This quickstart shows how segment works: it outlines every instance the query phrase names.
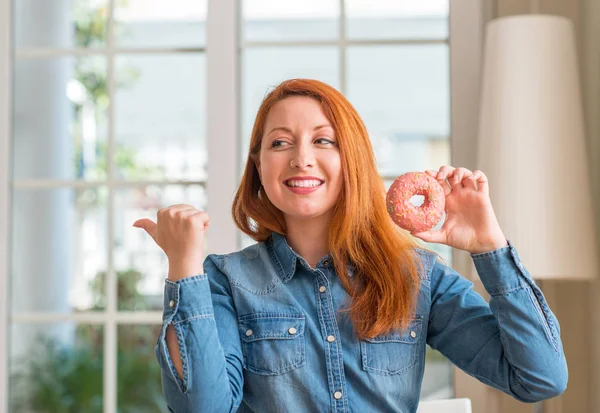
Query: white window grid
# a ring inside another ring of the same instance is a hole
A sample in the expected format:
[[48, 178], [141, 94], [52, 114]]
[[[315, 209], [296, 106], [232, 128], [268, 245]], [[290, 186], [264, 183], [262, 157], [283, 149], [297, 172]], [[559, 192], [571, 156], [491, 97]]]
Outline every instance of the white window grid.
[[[0, 95], [0, 413], [8, 412], [8, 338], [9, 326], [11, 322], [38, 323], [70, 321], [104, 326], [104, 413], [116, 412], [117, 338], [117, 327], [121, 324], [161, 324], [161, 312], [117, 312], [117, 285], [112, 260], [112, 245], [109, 245], [107, 284], [107, 309], [100, 313], [54, 314], [30, 313], [10, 314], [8, 269], [10, 222], [10, 193], [13, 188], [93, 188], [100, 186], [109, 187], [108, 214], [108, 243], [113, 239], [113, 218], [114, 190], [118, 188], [143, 187], [149, 185], [202, 185], [207, 188], [211, 221], [222, 230], [211, 242], [216, 252], [230, 251], [238, 246], [238, 238], [227, 208], [211, 210], [211, 205], [229, 205], [237, 182], [240, 128], [239, 109], [239, 48], [278, 46], [336, 46], [340, 48], [339, 63], [341, 92], [345, 93], [347, 86], [346, 52], [349, 46], [381, 45], [452, 44], [454, 57], [450, 60], [456, 65], [463, 60], [473, 63], [469, 58], [478, 57], [480, 51], [467, 48], [474, 42], [464, 36], [458, 38], [378, 40], [353, 40], [346, 37], [345, 0], [340, 0], [339, 35], [337, 40], [325, 41], [248, 42], [239, 39], [237, 34], [241, 31], [241, 0], [210, 0], [208, 6], [206, 47], [189, 48], [133, 49], [115, 47], [113, 13], [115, 0], [109, 0], [110, 12], [107, 17], [108, 40], [106, 49], [34, 50], [23, 50], [13, 54], [11, 32], [12, 0], [0, 0], [0, 90], [9, 91]], [[10, 174], [10, 165], [12, 101], [12, 63], [14, 57], [28, 58], [71, 55], [72, 56], [105, 55], [107, 59], [109, 97], [111, 104], [109, 110], [107, 180], [99, 182], [25, 179], [12, 182]], [[121, 54], [162, 54], [207, 53], [207, 63], [208, 151], [209, 155], [208, 176], [220, 176], [219, 182], [172, 180], [128, 182], [116, 180], [112, 155], [114, 151], [114, 134], [115, 56]], [[478, 79], [473, 79], [469, 72], [456, 71], [451, 80], [453, 100], [463, 97], [472, 98], [478, 86]], [[479, 17], [480, 6], [477, 0], [450, 0], [451, 20], [466, 23], [471, 16]], [[469, 123], [466, 118], [473, 115], [461, 112], [462, 122]], [[481, 37], [483, 27], [476, 27], [473, 32]], [[465, 84], [470, 87], [465, 91], [457, 86]], [[452, 110], [453, 126], [456, 118]], [[384, 176], [384, 180], [396, 178]], [[211, 158], [220, 162], [210, 162]]]
[[[407, 38], [377, 39], [350, 39], [347, 32], [346, 7], [346, 0], [339, 0], [339, 17], [338, 34], [337, 39], [326, 40], [290, 41], [245, 41], [243, 34], [243, 23], [240, 27], [241, 38], [240, 45], [241, 49], [268, 47], [315, 47], [334, 46], [338, 48], [340, 52], [338, 55], [340, 87], [340, 92], [345, 95], [347, 91], [347, 51], [349, 47], [356, 46], [403, 46], [426, 45], [445, 45], [449, 46], [449, 36], [420, 38], [416, 37]], [[382, 175], [383, 181], [393, 181], [398, 175]]]
[[6, 413], [8, 409], [8, 314], [9, 308], [8, 279], [9, 231], [9, 210], [10, 204], [9, 161], [12, 111], [11, 106], [11, 95], [7, 92], [12, 90], [11, 80], [12, 76], [12, 71], [10, 54], [12, 49], [10, 17], [12, 8], [10, 0], [0, 0], [0, 88], [4, 93], [0, 92], [0, 413]]
[[[65, 322], [103, 326], [103, 412], [108, 413], [117, 411], [117, 362], [118, 340], [117, 333], [119, 325], [161, 325], [162, 312], [155, 311], [136, 312], [132, 311], [117, 311], [117, 282], [114, 267], [113, 248], [115, 191], [121, 188], [138, 188], [153, 185], [161, 186], [174, 185], [207, 185], [205, 180], [161, 180], [125, 181], [116, 179], [116, 173], [114, 161], [115, 135], [115, 97], [116, 93], [115, 70], [116, 57], [121, 55], [192, 54], [206, 53], [206, 47], [188, 48], [116, 48], [114, 25], [115, 0], [109, 0], [107, 18], [107, 39], [105, 48], [91, 48], [55, 49], [49, 48], [16, 50], [13, 58], [26, 59], [71, 56], [102, 56], [106, 58], [107, 66], [107, 90], [110, 104], [108, 108], [107, 159], [107, 179], [100, 181], [25, 179], [11, 180], [8, 168], [0, 175], [9, 177], [6, 188], [2, 187], [2, 196], [11, 189], [82, 188], [108, 188], [107, 209], [107, 240], [108, 244], [106, 290], [106, 309], [100, 312], [57, 313], [23, 312], [11, 314], [8, 300], [3, 301], [3, 316], [5, 313], [10, 323], [0, 323], [3, 331], [2, 337], [8, 337], [9, 327], [11, 323], [32, 323], [41, 324]], [[4, 405], [0, 405], [0, 413], [8, 410], [7, 392], [8, 382], [8, 351], [4, 350], [1, 354], [0, 374], [2, 387], [0, 397]], [[0, 13], [1, 19], [8, 20], [1, 27], [11, 27], [10, 15], [11, 0], [2, 0], [0, 4], [7, 13]], [[2, 255], [8, 258], [9, 236], [3, 237]], [[2, 111], [2, 116], [10, 117], [11, 94], [7, 95], [6, 109]], [[10, 145], [11, 129], [1, 131], [4, 136], [3, 142], [6, 146]], [[2, 292], [10, 289], [7, 272], [2, 278]], [[3, 233], [8, 233], [9, 214], [4, 217], [5, 225], [0, 225]], [[1, 37], [8, 45], [8, 50], [13, 49], [8, 32], [5, 37]], [[11, 77], [8, 73], [1, 80], [7, 79], [8, 90], [12, 90]], [[8, 209], [10, 203], [7, 197], [3, 203]], [[9, 56], [9, 53], [2, 53], [2, 57]], [[8, 159], [1, 164], [8, 166]]]

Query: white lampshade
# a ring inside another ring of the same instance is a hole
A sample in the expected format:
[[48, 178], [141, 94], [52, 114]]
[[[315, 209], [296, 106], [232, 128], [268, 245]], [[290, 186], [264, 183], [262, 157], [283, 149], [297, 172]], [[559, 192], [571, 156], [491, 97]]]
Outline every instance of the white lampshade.
[[598, 264], [589, 173], [585, 142], [579, 77], [573, 28], [569, 20], [558, 16], [524, 15], [497, 19], [487, 24], [478, 147], [478, 167], [488, 176], [492, 203], [500, 224], [506, 236], [515, 246], [524, 264], [535, 279], [591, 279], [597, 275]]

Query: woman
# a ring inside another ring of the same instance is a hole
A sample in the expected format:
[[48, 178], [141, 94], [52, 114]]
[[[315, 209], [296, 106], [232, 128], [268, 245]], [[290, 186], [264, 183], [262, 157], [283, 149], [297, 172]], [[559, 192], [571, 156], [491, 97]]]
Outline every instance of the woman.
[[[567, 369], [556, 319], [499, 227], [490, 202], [486, 177], [482, 172], [444, 166], [437, 171], [426, 171], [443, 185], [446, 196], [446, 220], [441, 229], [412, 234], [397, 229], [389, 217], [385, 205], [385, 187], [377, 172], [373, 151], [364, 124], [350, 103], [336, 89], [315, 80], [296, 79], [283, 82], [267, 95], [259, 109], [253, 129], [245, 171], [231, 211], [238, 227], [259, 242], [241, 252], [204, 257], [204, 237], [210, 221], [207, 214], [188, 205], [177, 205], [158, 211], [157, 223], [143, 218], [133, 225], [146, 230], [169, 257], [169, 272], [165, 288], [164, 324], [155, 352], [162, 369], [164, 394], [171, 412], [416, 412], [425, 362], [426, 343], [438, 350], [460, 368], [485, 383], [528, 403], [562, 394], [567, 384]], [[472, 288], [472, 284], [439, 261], [435, 254], [420, 247], [416, 238], [469, 251], [484, 285], [491, 296], [489, 306]]]

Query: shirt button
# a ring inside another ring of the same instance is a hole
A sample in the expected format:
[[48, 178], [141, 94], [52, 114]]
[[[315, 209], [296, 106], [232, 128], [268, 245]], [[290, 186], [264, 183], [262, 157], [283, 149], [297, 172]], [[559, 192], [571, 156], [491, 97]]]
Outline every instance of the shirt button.
[[245, 334], [247, 335], [245, 336], [251, 336], [253, 333], [254, 332], [250, 329], [248, 329]]
[[291, 327], [291, 329], [290, 327], [288, 331], [289, 333], [289, 334], [293, 335], [297, 333], [297, 329], [293, 327]]
[[170, 300], [169, 305], [169, 307], [173, 308], [175, 306], [175, 302], [174, 300]]
[[412, 338], [416, 338], [417, 335], [415, 331], [411, 331], [410, 334], [410, 335]]
[[330, 342], [330, 343], [335, 341], [335, 336], [331, 335], [327, 336], [327, 341]]
[[334, 394], [334, 398], [337, 400], [341, 399], [342, 397], [342, 393], [340, 391], [336, 391]]
[[325, 267], [329, 266], [330, 261], [328, 260], [324, 260], [323, 264]]
[[320, 286], [319, 290], [321, 293], [325, 292], [327, 288], [324, 286]]

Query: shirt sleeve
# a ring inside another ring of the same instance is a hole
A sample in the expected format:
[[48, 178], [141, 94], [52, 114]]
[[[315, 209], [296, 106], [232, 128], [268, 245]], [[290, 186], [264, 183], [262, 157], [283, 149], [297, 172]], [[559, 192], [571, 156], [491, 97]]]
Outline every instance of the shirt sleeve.
[[428, 344], [439, 351], [462, 370], [483, 382], [510, 395], [523, 402], [534, 402], [557, 396], [565, 390], [568, 379], [567, 367], [561, 341], [558, 321], [550, 310], [542, 293], [523, 266], [513, 245], [509, 242], [509, 246], [490, 252], [471, 255], [478, 273], [490, 297], [489, 304], [472, 289], [473, 284], [448, 267], [436, 261], [431, 274], [431, 307], [428, 334]]
[[[243, 393], [243, 360], [237, 322], [237, 316], [228, 279], [219, 268], [222, 258], [214, 255], [209, 255], [204, 262], [204, 274], [185, 278], [175, 282], [165, 280], [163, 324], [155, 351], [156, 356], [162, 371], [162, 379], [163, 391], [169, 411], [178, 413], [219, 412], [235, 412], [240, 405]], [[166, 342], [166, 331], [169, 324], [175, 328], [183, 365], [183, 379], [179, 376], [174, 367]]]

